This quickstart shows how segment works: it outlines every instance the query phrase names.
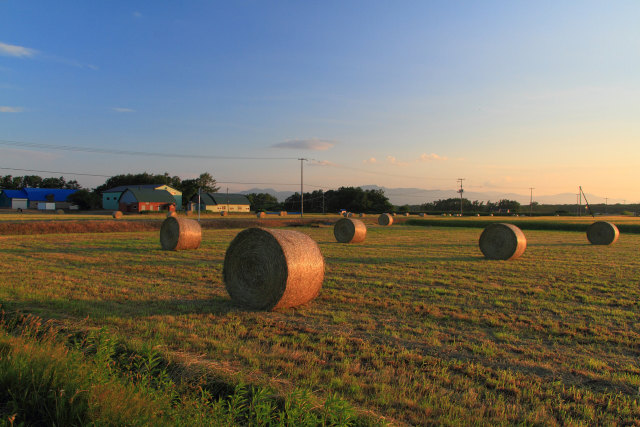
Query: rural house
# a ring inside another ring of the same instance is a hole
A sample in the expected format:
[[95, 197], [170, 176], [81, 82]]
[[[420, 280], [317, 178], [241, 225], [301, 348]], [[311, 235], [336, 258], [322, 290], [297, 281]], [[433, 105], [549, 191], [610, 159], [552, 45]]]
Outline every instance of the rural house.
[[133, 185], [116, 187], [106, 190], [102, 194], [102, 207], [106, 210], [119, 210], [119, 201], [121, 196], [127, 189], [146, 190], [158, 190], [156, 191], [164, 190], [168, 192], [173, 196], [177, 209], [181, 209], [182, 205], [182, 193], [179, 191], [173, 188], [163, 184], [151, 184], [147, 185]]
[[176, 211], [176, 201], [173, 195], [166, 190], [144, 189], [140, 189], [128, 188], [121, 195], [118, 202], [118, 210], [125, 212], [136, 212], [151, 211], [155, 212], [166, 211]]
[[78, 191], [74, 189], [25, 188], [20, 190], [3, 190], [0, 196], [0, 207], [15, 209], [34, 209], [45, 210], [68, 209], [76, 209], [78, 207], [67, 201], [68, 196]]
[[[200, 210], [204, 211], [223, 212], [221, 211], [236, 212], [250, 212], [250, 203], [246, 196], [242, 194], [210, 193], [200, 193]], [[198, 193], [191, 198], [189, 206], [189, 210], [198, 210]]]

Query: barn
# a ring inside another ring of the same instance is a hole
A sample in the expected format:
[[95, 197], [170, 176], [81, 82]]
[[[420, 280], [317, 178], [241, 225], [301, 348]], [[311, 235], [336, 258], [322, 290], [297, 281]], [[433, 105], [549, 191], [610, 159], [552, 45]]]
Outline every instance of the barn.
[[45, 210], [68, 209], [73, 209], [78, 207], [67, 201], [68, 196], [78, 191], [74, 189], [27, 188], [19, 190], [3, 190], [0, 196], [0, 207], [16, 209], [34, 209]]
[[[200, 193], [200, 210], [204, 211], [221, 212], [225, 211], [232, 212], [250, 212], [250, 202], [245, 195], [241, 194], [213, 193]], [[189, 210], [198, 210], [198, 194], [192, 197], [189, 206]]]
[[102, 207], [106, 210], [119, 210], [119, 200], [122, 195], [127, 189], [144, 190], [164, 190], [168, 192], [173, 196], [177, 209], [181, 209], [182, 205], [182, 193], [179, 191], [173, 188], [163, 184], [150, 184], [146, 185], [133, 185], [116, 187], [106, 190], [102, 194]]
[[173, 195], [166, 190], [144, 189], [127, 188], [121, 195], [118, 202], [118, 210], [125, 212], [138, 212], [149, 211], [153, 212], [168, 211], [176, 211], [176, 201]]

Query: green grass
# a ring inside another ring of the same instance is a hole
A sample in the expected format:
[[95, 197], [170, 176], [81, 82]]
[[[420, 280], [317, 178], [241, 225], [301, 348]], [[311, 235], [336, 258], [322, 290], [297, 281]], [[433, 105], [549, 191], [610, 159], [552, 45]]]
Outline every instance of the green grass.
[[192, 372], [206, 372], [228, 385], [249, 384], [274, 390], [283, 397], [297, 390], [311, 390], [311, 401], [323, 401], [338, 395], [352, 405], [361, 419], [385, 420], [400, 424], [633, 424], [639, 418], [640, 350], [638, 234], [625, 234], [611, 247], [590, 246], [582, 232], [527, 230], [528, 248], [520, 259], [508, 262], [484, 260], [478, 248], [479, 229], [405, 226], [379, 227], [370, 224], [366, 242], [354, 246], [335, 243], [331, 228], [296, 227], [316, 240], [325, 256], [327, 271], [321, 295], [308, 306], [277, 312], [248, 312], [232, 304], [221, 281], [222, 263], [227, 245], [239, 230], [204, 230], [202, 249], [189, 252], [162, 252], [156, 232], [0, 237], [1, 302], [5, 310], [25, 312], [52, 319], [66, 328], [89, 330], [104, 328], [130, 349], [154, 348], [187, 379]]

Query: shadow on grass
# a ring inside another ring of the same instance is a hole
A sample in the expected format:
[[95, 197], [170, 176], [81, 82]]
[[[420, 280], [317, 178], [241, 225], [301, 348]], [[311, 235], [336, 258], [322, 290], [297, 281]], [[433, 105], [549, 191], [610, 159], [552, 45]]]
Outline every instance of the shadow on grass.
[[176, 316], [198, 314], [211, 315], [224, 315], [231, 312], [248, 312], [252, 311], [237, 305], [229, 298], [215, 296], [208, 299], [202, 299], [136, 300], [54, 300], [45, 302], [41, 301], [0, 301], [0, 305], [7, 311], [15, 311], [32, 313], [45, 318], [59, 318], [76, 317], [96, 319], [114, 318], [141, 318], [153, 316]]

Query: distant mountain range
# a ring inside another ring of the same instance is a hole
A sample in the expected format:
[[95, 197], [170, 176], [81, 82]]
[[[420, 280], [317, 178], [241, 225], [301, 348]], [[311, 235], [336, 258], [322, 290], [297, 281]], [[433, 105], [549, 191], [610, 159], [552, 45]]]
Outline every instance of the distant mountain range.
[[[441, 199], [458, 198], [460, 194], [455, 190], [430, 190], [418, 188], [390, 188], [373, 185], [366, 185], [360, 187], [366, 190], [377, 190], [382, 189], [393, 205], [416, 205]], [[515, 200], [524, 205], [529, 204], [530, 194], [524, 194], [497, 192], [482, 192], [464, 191], [463, 196], [467, 199], [473, 201], [477, 200], [486, 202], [489, 201], [495, 202], [502, 199]], [[536, 195], [534, 191], [534, 201], [540, 204], [576, 204], [576, 193], [564, 193], [552, 195]], [[253, 188], [242, 192], [242, 194], [257, 193], [267, 193], [273, 195], [281, 202], [294, 193], [293, 191], [280, 191], [270, 188]], [[587, 193], [587, 198], [591, 203], [596, 204], [604, 203], [604, 197]], [[609, 199], [608, 204], [622, 203], [623, 200]]]

